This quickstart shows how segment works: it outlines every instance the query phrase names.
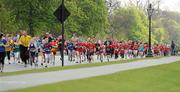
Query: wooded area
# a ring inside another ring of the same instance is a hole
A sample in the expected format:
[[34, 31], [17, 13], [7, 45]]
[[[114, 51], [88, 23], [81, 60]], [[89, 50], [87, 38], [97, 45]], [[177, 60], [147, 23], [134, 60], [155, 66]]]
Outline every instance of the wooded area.
[[[75, 33], [80, 36], [85, 37], [95, 37], [98, 39], [106, 39], [107, 37], [111, 37], [115, 39], [122, 40], [148, 41], [148, 21], [146, 9], [147, 5], [140, 2], [142, 0], [135, 0], [129, 3], [122, 7], [122, 2], [114, 0], [65, 0], [65, 4], [68, 9], [71, 13], [71, 15], [68, 19], [65, 24], [65, 32], [66, 38], [72, 37], [72, 33]], [[52, 34], [60, 35], [60, 24], [54, 16], [53, 13], [60, 4], [62, 0], [0, 0], [0, 32], [7, 33], [15, 33], [21, 30], [26, 30], [30, 33], [36, 35], [41, 35], [47, 32], [54, 33]], [[158, 8], [160, 4], [159, 0], [155, 0], [154, 5], [156, 5], [157, 10], [153, 13], [153, 36], [152, 38], [154, 43], [168, 43], [172, 40], [177, 41], [175, 42], [180, 43], [180, 12], [175, 12], [162, 10]]]

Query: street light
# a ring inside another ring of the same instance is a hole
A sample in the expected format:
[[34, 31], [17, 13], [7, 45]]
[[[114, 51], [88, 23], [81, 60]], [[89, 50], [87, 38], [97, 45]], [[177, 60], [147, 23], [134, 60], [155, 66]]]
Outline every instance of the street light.
[[149, 46], [148, 50], [147, 57], [153, 57], [153, 55], [151, 47], [151, 37], [152, 29], [151, 31], [152, 27], [151, 29], [152, 25], [152, 22], [151, 24], [152, 19], [152, 15], [154, 11], [153, 7], [152, 9], [152, 4], [149, 4], [148, 7], [147, 12], [148, 12], [149, 26]]

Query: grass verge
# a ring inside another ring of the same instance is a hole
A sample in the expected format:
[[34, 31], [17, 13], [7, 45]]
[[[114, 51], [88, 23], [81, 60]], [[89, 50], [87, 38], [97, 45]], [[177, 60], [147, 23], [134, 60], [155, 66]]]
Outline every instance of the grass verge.
[[62, 82], [58, 83], [43, 85], [35, 87], [20, 89], [9, 91], [7, 92], [180, 92], [180, 86], [179, 88], [180, 82], [180, 72], [179, 74], [180, 68], [180, 62], [177, 62], [169, 64], [156, 66], [140, 69], [131, 70], [119, 72], [109, 75], [95, 77], [83, 79], [67, 81]]

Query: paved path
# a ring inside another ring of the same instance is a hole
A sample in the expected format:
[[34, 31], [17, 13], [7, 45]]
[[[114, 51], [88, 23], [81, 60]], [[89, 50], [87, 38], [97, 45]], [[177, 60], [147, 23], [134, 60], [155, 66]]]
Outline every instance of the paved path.
[[[25, 69], [24, 64], [20, 64], [16, 63], [14, 65], [14, 62], [11, 62], [11, 64], [8, 64], [7, 58], [5, 61], [5, 67], [4, 72], [12, 72], [26, 70], [30, 70], [34, 68], [34, 65], [32, 68], [29, 64], [28, 67], [26, 67]], [[64, 65], [67, 66], [74, 65], [79, 64], [80, 64], [80, 63], [72, 62], [68, 61], [68, 57], [66, 55], [64, 59], [65, 59], [64, 62], [65, 60]], [[55, 66], [61, 66], [62, 64], [62, 62], [60, 60], [60, 56], [56, 56], [56, 61], [54, 62], [56, 62]], [[92, 62], [95, 63], [100, 62], [100, 60], [98, 60], [96, 54], [94, 57], [95, 60]], [[41, 66], [41, 62], [38, 63], [39, 67], [37, 68], [44, 68], [44, 66]], [[81, 63], [82, 64], [88, 64], [88, 62], [86, 61], [84, 62]], [[49, 64], [49, 67], [55, 67], [51, 64]], [[43, 58], [39, 57], [39, 61], [43, 61], [41, 59]], [[104, 58], [104, 62], [107, 62], [106, 58]], [[114, 61], [115, 59], [110, 59], [110, 61]], [[116, 59], [118, 60], [121, 60], [121, 58]]]
[[146, 60], [140, 60], [136, 62], [127, 63], [121, 64], [117, 64], [104, 66], [88, 68], [78, 69], [69, 70], [50, 72], [46, 73], [30, 74], [21, 75], [5, 77], [0, 77], [0, 92], [3, 92], [7, 90], [30, 87], [45, 84], [59, 82], [67, 80], [71, 80], [85, 78], [97, 76], [102, 75], [110, 74], [121, 71], [132, 69], [142, 68], [145, 67], [154, 66], [158, 65], [171, 63], [180, 60], [180, 57], [176, 57], [176, 56], [174, 57], [167, 57], [158, 59]]

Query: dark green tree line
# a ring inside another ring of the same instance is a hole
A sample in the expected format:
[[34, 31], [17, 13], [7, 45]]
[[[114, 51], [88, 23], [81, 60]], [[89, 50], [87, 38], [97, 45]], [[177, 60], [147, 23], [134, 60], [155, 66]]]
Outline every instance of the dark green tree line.
[[[3, 0], [1, 2], [5, 9], [9, 12], [10, 12], [10, 15], [14, 17], [15, 23], [17, 25], [16, 29], [13, 30], [16, 31], [23, 29], [28, 30], [29, 33], [33, 34], [37, 34], [39, 35], [45, 32], [49, 32], [60, 35], [60, 24], [54, 16], [53, 13], [59, 6], [61, 4], [61, 0]], [[65, 25], [66, 32], [65, 33], [67, 37], [70, 37], [72, 33], [76, 33], [79, 35], [94, 37], [98, 36], [99, 34], [99, 37], [103, 37], [100, 35], [105, 35], [107, 28], [108, 23], [107, 18], [107, 12], [104, 0], [83, 0], [79, 1], [75, 0], [65, 0], [65, 4], [67, 8], [71, 13], [71, 15], [66, 22]], [[3, 16], [4, 15], [6, 13], [2, 12]]]

